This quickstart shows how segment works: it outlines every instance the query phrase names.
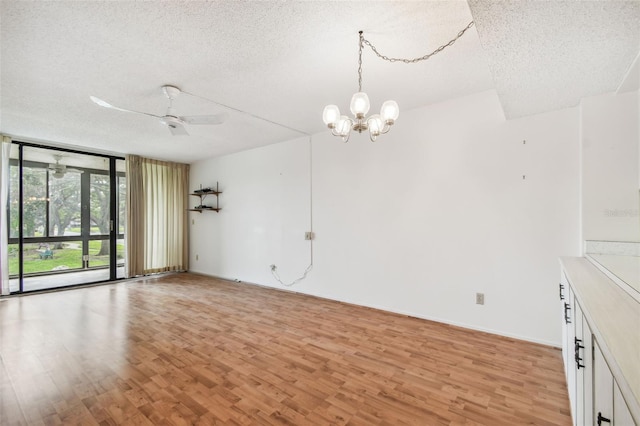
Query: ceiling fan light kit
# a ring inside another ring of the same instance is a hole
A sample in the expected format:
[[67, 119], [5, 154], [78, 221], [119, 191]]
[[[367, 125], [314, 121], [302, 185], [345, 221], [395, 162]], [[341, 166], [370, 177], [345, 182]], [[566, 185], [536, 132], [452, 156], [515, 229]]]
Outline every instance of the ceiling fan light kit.
[[359, 31], [358, 83], [358, 91], [351, 97], [350, 110], [354, 117], [352, 118], [341, 114], [338, 106], [332, 104], [325, 107], [323, 113], [323, 120], [333, 135], [339, 137], [346, 143], [349, 139], [352, 130], [360, 133], [369, 129], [370, 141], [375, 142], [378, 136], [389, 132], [399, 115], [399, 107], [396, 101], [388, 100], [383, 103], [379, 114], [375, 114], [369, 117], [365, 117], [370, 109], [370, 103], [368, 95], [362, 91], [362, 52], [365, 44], [370, 47], [377, 56], [386, 61], [392, 62], [415, 63], [427, 59], [452, 45], [470, 28], [474, 25], [473, 20], [452, 40], [432, 52], [421, 57], [411, 59], [393, 58], [380, 54], [374, 45], [364, 38], [363, 31]]
[[173, 100], [177, 98], [182, 91], [178, 87], [170, 85], [165, 85], [161, 88], [164, 95], [168, 98], [169, 102], [167, 113], [163, 116], [156, 115], [150, 113], [126, 109], [115, 106], [101, 99], [90, 95], [90, 99], [99, 106], [124, 112], [128, 112], [150, 116], [159, 119], [159, 122], [167, 126], [172, 135], [177, 136], [188, 136], [189, 134], [184, 124], [195, 125], [215, 125], [224, 123], [228, 115], [226, 112], [209, 115], [185, 116], [179, 116], [174, 113], [173, 108]]

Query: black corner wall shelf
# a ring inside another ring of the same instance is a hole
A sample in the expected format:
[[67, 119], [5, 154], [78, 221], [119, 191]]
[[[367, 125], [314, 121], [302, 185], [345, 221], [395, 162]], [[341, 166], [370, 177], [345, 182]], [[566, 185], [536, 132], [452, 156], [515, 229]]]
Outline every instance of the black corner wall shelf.
[[[201, 213], [204, 211], [213, 211], [218, 212], [222, 209], [219, 206], [219, 196], [222, 192], [219, 189], [218, 182], [216, 182], [215, 190], [209, 187], [203, 188], [201, 184], [199, 189], [190, 194], [192, 196], [198, 197], [200, 203], [196, 207], [192, 209], [187, 210]], [[210, 195], [215, 196], [215, 206], [209, 206], [205, 204], [206, 197]]]

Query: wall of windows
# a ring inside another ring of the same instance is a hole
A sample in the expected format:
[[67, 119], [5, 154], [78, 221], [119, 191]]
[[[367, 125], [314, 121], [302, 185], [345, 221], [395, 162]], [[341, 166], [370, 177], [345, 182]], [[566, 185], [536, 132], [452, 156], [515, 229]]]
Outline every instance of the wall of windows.
[[124, 162], [122, 158], [90, 154], [76, 151], [55, 149], [32, 144], [14, 142], [10, 162], [10, 187], [8, 212], [9, 242], [9, 268], [12, 292], [21, 292], [110, 280], [124, 277], [124, 240], [126, 185]]

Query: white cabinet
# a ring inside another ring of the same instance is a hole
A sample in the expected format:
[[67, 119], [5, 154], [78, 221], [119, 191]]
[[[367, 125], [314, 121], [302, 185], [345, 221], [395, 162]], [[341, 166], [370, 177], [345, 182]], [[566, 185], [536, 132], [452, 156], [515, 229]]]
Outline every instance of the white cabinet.
[[585, 388], [586, 377], [590, 375], [588, 372], [592, 371], [591, 359], [589, 359], [591, 352], [587, 352], [587, 348], [592, 338], [591, 334], [585, 332], [585, 320], [579, 303], [574, 300], [574, 328], [575, 332], [574, 341], [574, 361], [573, 365], [575, 368], [575, 402], [574, 406], [575, 420], [576, 425], [582, 425], [589, 424], [585, 421], [588, 402], [591, 392]]
[[[577, 408], [576, 393], [576, 376], [575, 353], [575, 298], [573, 292], [568, 285], [565, 294], [565, 299], [563, 302], [563, 327], [566, 329], [564, 335], [565, 339], [563, 342], [563, 355], [565, 359], [565, 370], [568, 387], [568, 391], [571, 408], [571, 412], [575, 413]], [[576, 416], [574, 414], [573, 421], [574, 426], [578, 425]]]
[[628, 425], [635, 425], [630, 411], [623, 397], [619, 387], [617, 383], [615, 383], [614, 390], [614, 402], [613, 406], [614, 412], [614, 421], [615, 425], [623, 426]]
[[[570, 265], [577, 269], [568, 268], [563, 258], [563, 266], [560, 285], [560, 294], [563, 347], [562, 351], [573, 423], [576, 426], [594, 425], [617, 426], [640, 426], [640, 404], [636, 392], [640, 370], [640, 366], [633, 362], [633, 356], [639, 357], [635, 339], [640, 341], [640, 333], [633, 332], [633, 326], [630, 333], [620, 333], [615, 326], [625, 327], [625, 324], [639, 324], [636, 314], [640, 315], [640, 305], [635, 302], [622, 306], [627, 300], [617, 299], [613, 302], [606, 300], [608, 285], [615, 285], [602, 280], [606, 279], [582, 263]], [[577, 277], [588, 281], [583, 288], [578, 282]], [[604, 290], [594, 291], [598, 285], [603, 285]], [[591, 292], [598, 297], [589, 298]], [[631, 363], [624, 357], [630, 355]], [[603, 330], [608, 331], [603, 336]]]
[[588, 323], [583, 315], [583, 333], [584, 347], [583, 354], [585, 368], [581, 370], [581, 372], [583, 379], [583, 407], [583, 425], [593, 425], [593, 373], [594, 369], [593, 360], [593, 335]]
[[592, 424], [592, 385], [593, 379], [591, 374], [592, 368], [591, 352], [592, 340], [592, 334], [589, 326], [583, 315], [582, 310], [571, 287], [567, 283], [563, 273], [564, 284], [560, 282], [560, 295], [562, 315], [563, 345], [562, 349], [572, 415], [574, 426], [579, 426]]
[[561, 275], [561, 281], [559, 285], [559, 295], [561, 306], [562, 339], [562, 345], [563, 363], [565, 367], [565, 377], [568, 381], [568, 361], [569, 347], [568, 343], [569, 329], [569, 321], [568, 315], [570, 307], [568, 303], [569, 299], [568, 295], [570, 290], [564, 272]]
[[594, 391], [593, 408], [595, 424], [600, 425], [629, 426], [636, 426], [629, 409], [617, 383], [613, 377], [609, 367], [606, 362], [596, 341], [594, 349], [594, 369], [593, 373], [594, 381]]
[[613, 377], [599, 347], [597, 341], [594, 346], [594, 366], [593, 370], [594, 386], [593, 400], [594, 412], [594, 418], [597, 425], [608, 424], [613, 424], [613, 405], [614, 401], [613, 394], [613, 388], [614, 386]]

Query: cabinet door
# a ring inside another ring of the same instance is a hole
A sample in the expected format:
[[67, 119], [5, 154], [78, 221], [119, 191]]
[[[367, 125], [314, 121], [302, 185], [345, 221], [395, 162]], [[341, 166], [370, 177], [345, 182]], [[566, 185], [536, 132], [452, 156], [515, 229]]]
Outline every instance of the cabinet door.
[[578, 425], [576, 415], [577, 410], [576, 391], [576, 366], [574, 354], [575, 342], [575, 300], [573, 291], [569, 287], [567, 294], [567, 302], [566, 319], [568, 323], [567, 330], [567, 346], [568, 350], [566, 367], [567, 369], [567, 382], [571, 411], [574, 425]]
[[559, 286], [560, 311], [561, 315], [562, 333], [562, 347], [563, 363], [565, 374], [565, 378], [568, 384], [568, 357], [570, 353], [570, 349], [568, 346], [568, 328], [569, 326], [566, 321], [565, 314], [565, 303], [568, 303], [569, 286], [563, 269], [561, 272], [561, 278]]
[[582, 332], [584, 349], [583, 350], [583, 363], [585, 367], [583, 371], [584, 381], [583, 389], [584, 395], [584, 425], [594, 425], [593, 414], [593, 361], [592, 357], [593, 351], [593, 337], [591, 329], [585, 318], [583, 316], [583, 328]]
[[[598, 345], [598, 341], [594, 339], [593, 383], [594, 396], [593, 401], [593, 416], [594, 424], [607, 425], [613, 425], [613, 392], [614, 384], [612, 375]], [[599, 419], [604, 419], [609, 421], [603, 421], [598, 423]]]
[[628, 407], [621, 393], [617, 383], [614, 383], [614, 388], [613, 411], [614, 415], [613, 418], [615, 426], [635, 426], [636, 424], [633, 419], [630, 412]]
[[583, 328], [583, 315], [580, 305], [574, 300], [573, 309], [574, 307], [574, 313], [573, 317], [574, 321], [575, 338], [572, 355], [573, 355], [576, 378], [575, 410], [573, 415], [575, 420], [575, 425], [585, 425], [584, 414], [585, 403], [584, 402], [585, 397], [584, 388], [585, 364], [585, 360]]

